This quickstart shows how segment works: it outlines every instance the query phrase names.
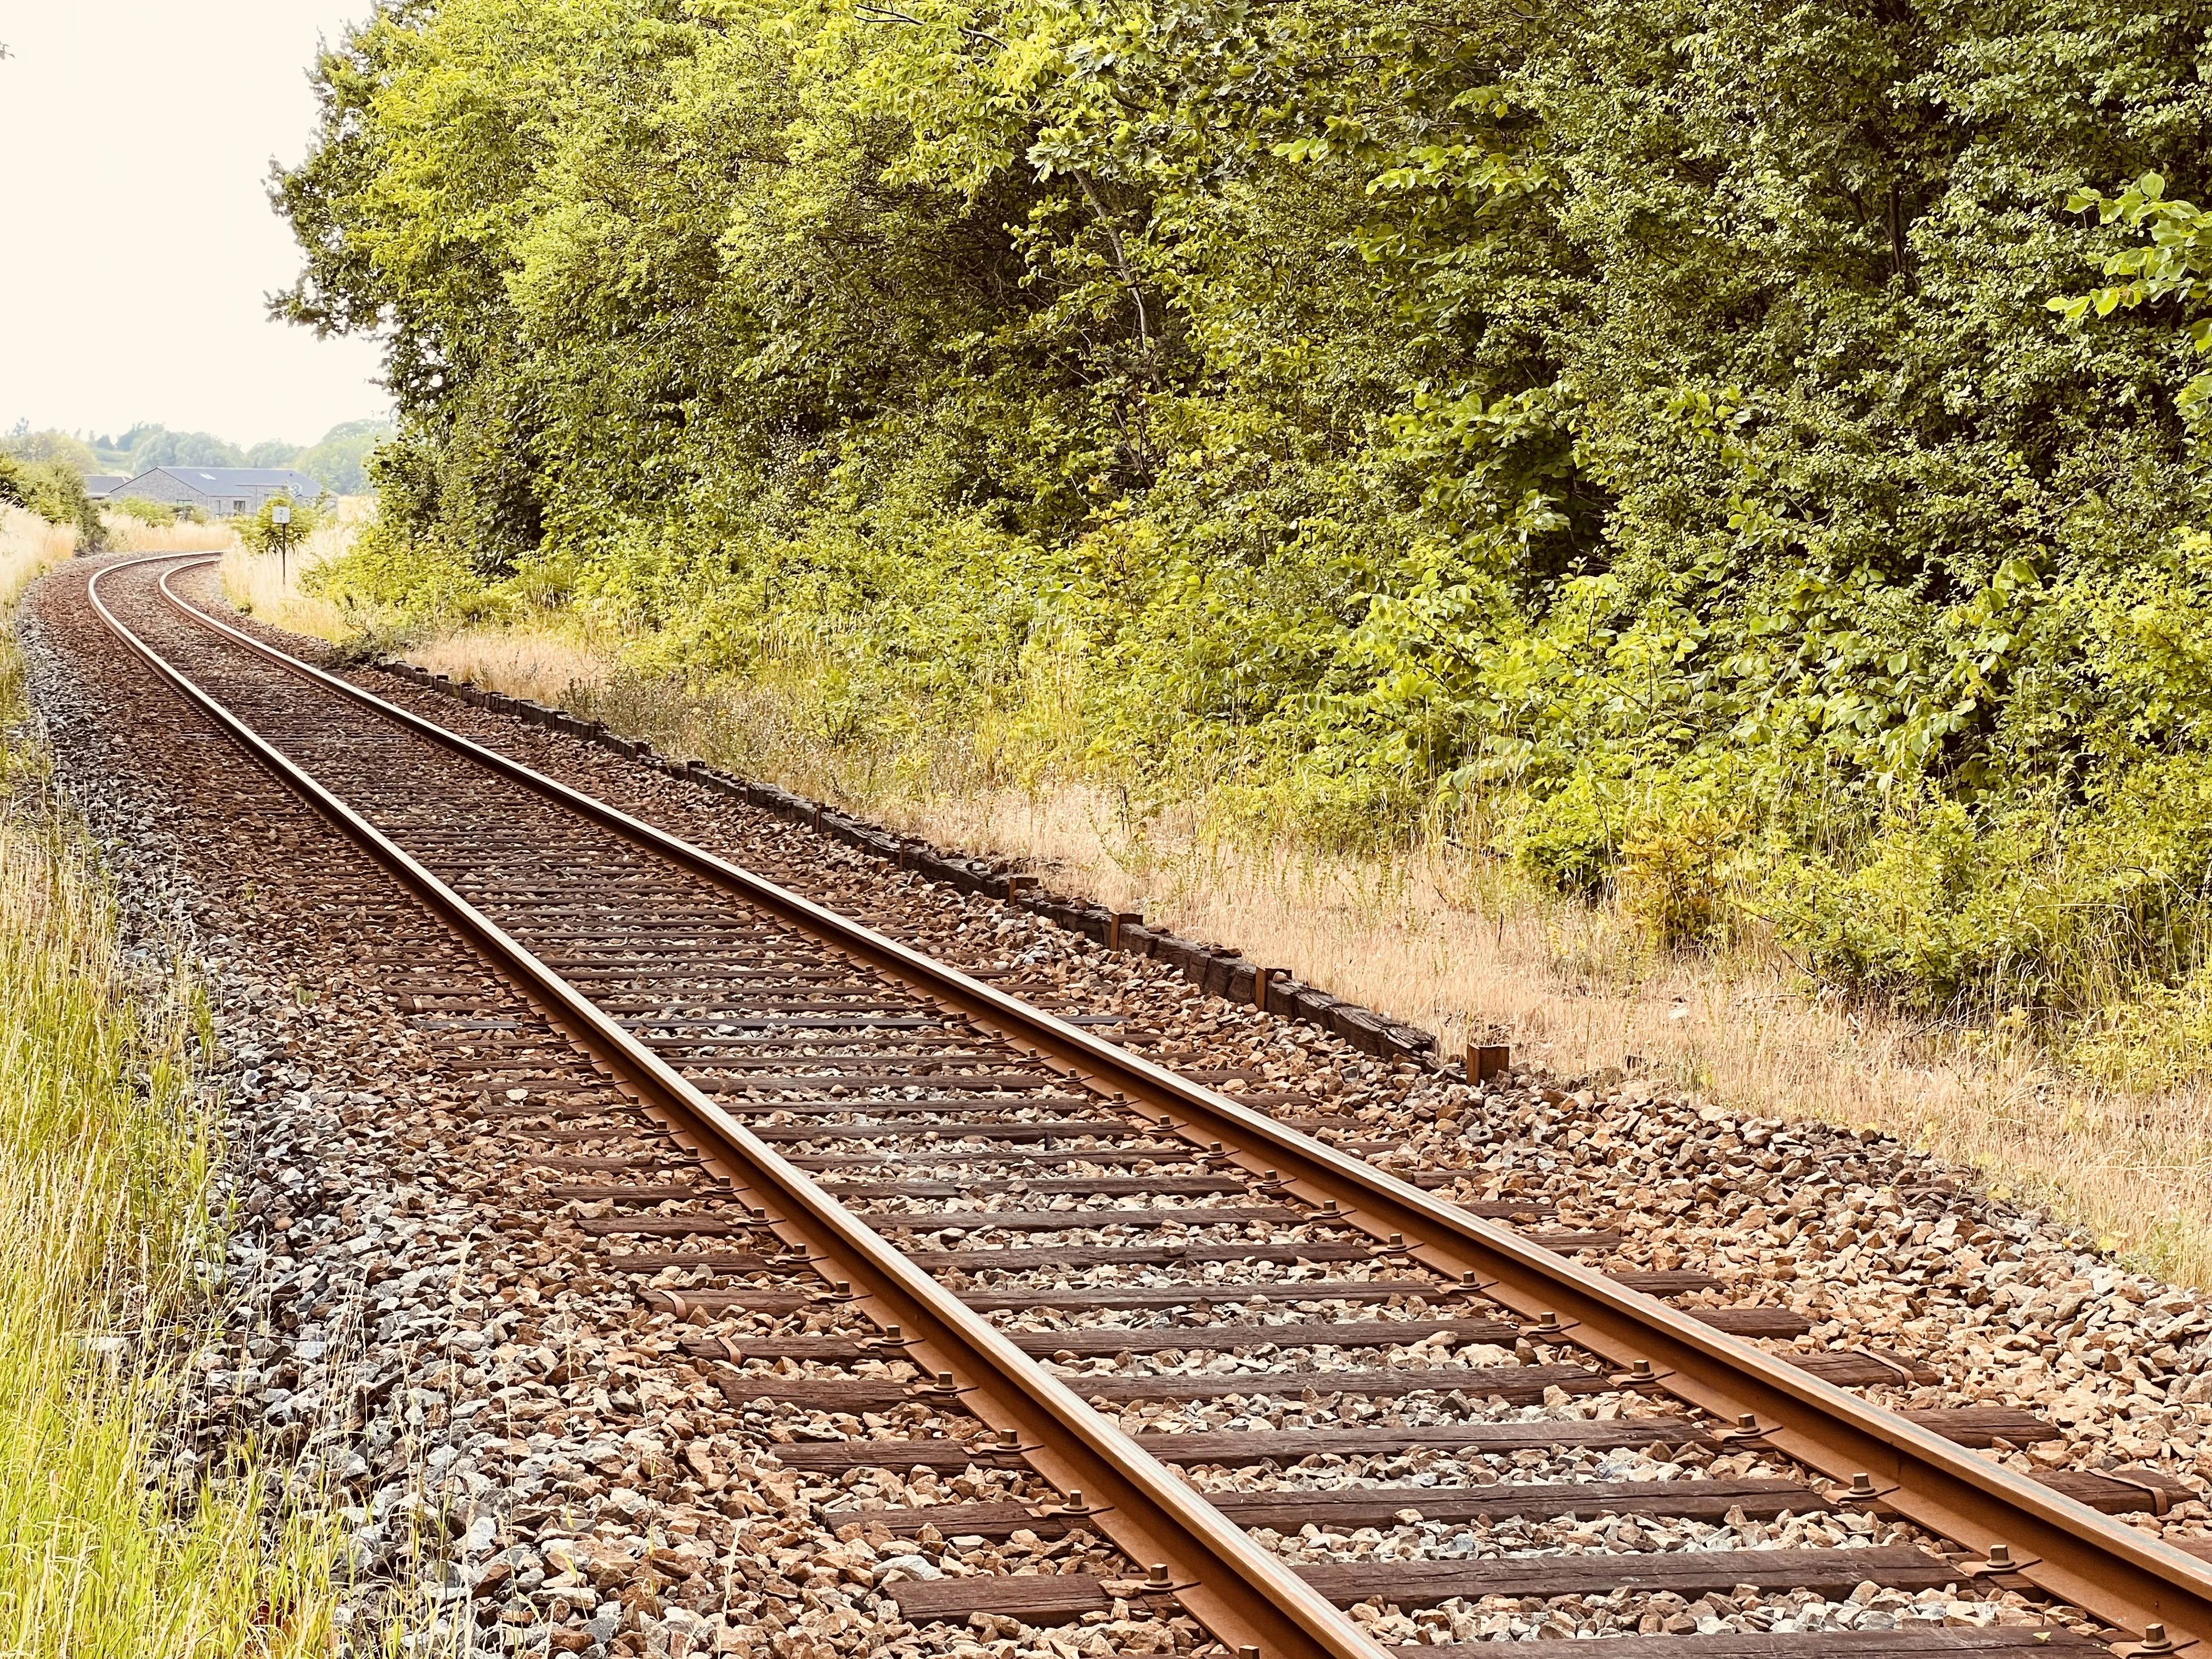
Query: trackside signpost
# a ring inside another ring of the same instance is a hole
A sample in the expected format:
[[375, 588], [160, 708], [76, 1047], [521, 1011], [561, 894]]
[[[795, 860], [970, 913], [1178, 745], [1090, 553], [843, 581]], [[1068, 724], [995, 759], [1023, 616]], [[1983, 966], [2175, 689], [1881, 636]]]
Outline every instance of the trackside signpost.
[[288, 569], [288, 556], [292, 514], [290, 504], [280, 501], [272, 507], [271, 522], [275, 528], [280, 558], [280, 591], [289, 586]]

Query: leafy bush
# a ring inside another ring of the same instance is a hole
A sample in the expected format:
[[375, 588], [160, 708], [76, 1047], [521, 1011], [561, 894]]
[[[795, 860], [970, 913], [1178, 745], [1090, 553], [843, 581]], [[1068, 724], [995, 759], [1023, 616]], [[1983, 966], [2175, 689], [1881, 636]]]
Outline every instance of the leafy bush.
[[139, 497], [124, 497], [110, 500], [106, 504], [107, 509], [149, 526], [162, 526], [172, 525], [178, 520], [178, 510], [173, 505]]
[[71, 526], [76, 530], [79, 551], [95, 550], [100, 545], [103, 533], [95, 507], [86, 492], [82, 475], [67, 460], [24, 460], [0, 453], [0, 500], [27, 509], [52, 524]]

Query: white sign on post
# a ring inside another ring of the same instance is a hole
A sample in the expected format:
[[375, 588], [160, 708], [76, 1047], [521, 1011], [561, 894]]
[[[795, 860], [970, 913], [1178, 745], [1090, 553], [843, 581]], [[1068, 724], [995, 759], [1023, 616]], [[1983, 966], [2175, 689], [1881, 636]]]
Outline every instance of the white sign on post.
[[272, 504], [270, 517], [272, 525], [277, 528], [276, 540], [280, 556], [280, 588], [289, 587], [289, 526], [293, 511], [289, 502], [280, 502]]

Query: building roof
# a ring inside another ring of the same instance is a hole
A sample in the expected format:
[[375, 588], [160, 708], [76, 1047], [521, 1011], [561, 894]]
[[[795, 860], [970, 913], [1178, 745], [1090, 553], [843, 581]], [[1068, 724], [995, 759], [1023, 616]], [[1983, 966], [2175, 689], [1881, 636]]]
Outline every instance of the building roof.
[[84, 484], [88, 495], [97, 497], [109, 495], [118, 487], [130, 481], [123, 475], [91, 474], [85, 477]]
[[234, 468], [210, 468], [179, 465], [152, 467], [129, 482], [134, 483], [160, 473], [202, 493], [218, 495], [239, 489], [287, 489], [295, 495], [312, 497], [321, 493], [321, 483], [308, 475], [293, 469]]

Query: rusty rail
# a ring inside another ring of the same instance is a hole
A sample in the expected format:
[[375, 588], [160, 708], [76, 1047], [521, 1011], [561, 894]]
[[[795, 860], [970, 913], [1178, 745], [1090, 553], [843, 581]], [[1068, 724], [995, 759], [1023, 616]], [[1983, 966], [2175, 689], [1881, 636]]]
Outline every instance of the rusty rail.
[[1094, 1523], [1137, 1562], [1165, 1564], [1176, 1596], [1225, 1644], [1273, 1659], [1383, 1659], [1384, 1650], [1348, 1618], [997, 1330], [652, 1052], [577, 989], [127, 629], [100, 598], [98, 582], [118, 564], [93, 577], [91, 599], [105, 622], [220, 728], [300, 794], [496, 965], [545, 1016], [614, 1074], [629, 1092], [732, 1182], [733, 1194], [781, 1212], [778, 1234], [810, 1252], [824, 1279], [870, 1306], [877, 1322], [916, 1334], [913, 1354], [977, 1395], [969, 1408], [1002, 1435], [1012, 1434], [1035, 1468], [1064, 1492], [1083, 1492]]

